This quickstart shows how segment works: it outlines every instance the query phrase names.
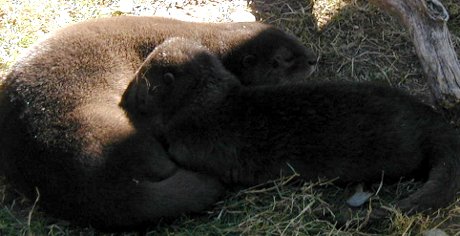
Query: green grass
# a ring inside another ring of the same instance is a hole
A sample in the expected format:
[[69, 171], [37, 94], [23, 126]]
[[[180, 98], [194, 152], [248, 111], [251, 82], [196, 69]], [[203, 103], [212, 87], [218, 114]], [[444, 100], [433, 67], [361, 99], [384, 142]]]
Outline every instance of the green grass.
[[[362, 209], [353, 212], [343, 204], [353, 187], [340, 188], [325, 180], [312, 183], [302, 183], [285, 180], [251, 189], [229, 192], [224, 200], [216, 204], [212, 209], [199, 215], [185, 216], [172, 222], [160, 222], [149, 231], [149, 235], [418, 235], [429, 229], [440, 228], [452, 235], [460, 235], [460, 204], [456, 203], [431, 215], [404, 216], [392, 208], [395, 202], [416, 189], [421, 183], [406, 182], [382, 187], [377, 196], [373, 196], [371, 202]], [[428, 102], [428, 91], [420, 64], [405, 30], [397, 21], [364, 1], [316, 0], [296, 0], [290, 1], [265, 1], [267, 5], [260, 5], [261, 1], [255, 1], [261, 19], [295, 34], [307, 45], [313, 48], [320, 56], [319, 68], [310, 79], [333, 80], [372, 81], [404, 88]], [[113, 8], [114, 1], [71, 1], [59, 0], [54, 2], [0, 0], [0, 75], [5, 73], [27, 47], [49, 32], [72, 22], [121, 13]], [[60, 220], [51, 218], [39, 210], [39, 205], [34, 207], [34, 199], [28, 200], [13, 191], [4, 180], [0, 180], [0, 235], [100, 235], [90, 228], [81, 228]], [[448, 25], [453, 35], [453, 42], [460, 46], [460, 13], [458, 0], [443, 0], [452, 15]], [[386, 205], [393, 213], [391, 218], [376, 222], [366, 220], [365, 208]], [[375, 191], [380, 188], [377, 184], [371, 187]], [[329, 9], [338, 9], [335, 14]], [[322, 24], [321, 28], [317, 26], [317, 22]]]

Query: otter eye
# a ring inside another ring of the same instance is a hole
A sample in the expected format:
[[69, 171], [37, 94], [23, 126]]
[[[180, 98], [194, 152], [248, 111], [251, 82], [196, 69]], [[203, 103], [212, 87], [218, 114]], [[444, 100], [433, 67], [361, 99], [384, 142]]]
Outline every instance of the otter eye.
[[154, 95], [155, 94], [155, 90], [159, 87], [157, 86], [152, 86], [148, 88], [148, 94], [150, 95]]
[[256, 62], [256, 57], [253, 55], [246, 55], [243, 59], [242, 64], [243, 62], [243, 66], [247, 68], [253, 66], [255, 66]]
[[317, 64], [317, 60], [315, 59], [310, 59], [310, 61], [309, 59], [307, 63], [309, 64], [307, 65], [314, 66]]
[[172, 73], [168, 72], [164, 74], [163, 77], [163, 82], [167, 85], [169, 85], [173, 83], [175, 79], [174, 75]]

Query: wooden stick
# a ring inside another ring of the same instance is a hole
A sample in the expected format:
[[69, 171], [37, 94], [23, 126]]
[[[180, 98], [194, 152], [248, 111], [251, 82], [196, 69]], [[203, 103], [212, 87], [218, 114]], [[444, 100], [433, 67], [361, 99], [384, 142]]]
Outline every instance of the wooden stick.
[[444, 108], [454, 110], [460, 110], [460, 64], [451, 39], [451, 36], [446, 23], [449, 19], [449, 15], [442, 3], [437, 0], [370, 0], [375, 4], [386, 10], [393, 12], [401, 19], [403, 24], [408, 28], [411, 37], [415, 46], [416, 51], [428, 80], [428, 83], [438, 105]]

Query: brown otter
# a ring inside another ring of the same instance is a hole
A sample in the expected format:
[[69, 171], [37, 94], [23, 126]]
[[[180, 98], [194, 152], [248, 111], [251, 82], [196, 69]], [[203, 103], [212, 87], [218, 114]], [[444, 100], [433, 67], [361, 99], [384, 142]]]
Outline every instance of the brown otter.
[[[319, 177], [334, 178], [339, 177], [339, 183], [379, 181], [383, 171], [386, 181], [398, 181], [401, 177], [424, 178], [428, 181], [417, 191], [397, 204], [405, 212], [428, 210], [445, 206], [454, 199], [460, 185], [460, 138], [458, 132], [451, 127], [434, 110], [401, 91], [388, 87], [362, 83], [308, 83], [274, 86], [244, 87], [231, 73], [227, 71], [218, 59], [203, 47], [185, 40], [176, 40], [174, 48], [158, 47], [146, 61], [151, 67], [132, 83], [136, 89], [141, 112], [137, 115], [151, 120], [152, 131], [159, 140], [163, 140], [168, 152], [179, 165], [216, 176], [226, 183], [252, 185], [295, 172], [303, 179], [314, 180]], [[165, 53], [174, 49], [175, 53]]]
[[119, 105], [122, 95], [139, 67], [151, 51], [169, 37], [178, 36], [201, 42], [220, 58], [245, 84], [281, 83], [292, 78], [302, 78], [312, 71], [315, 60], [313, 55], [293, 37], [271, 26], [258, 23], [229, 23], [217, 24], [191, 23], [155, 17], [117, 17], [90, 21], [73, 25], [56, 32], [30, 49], [28, 53], [11, 68], [2, 86], [0, 113], [4, 119], [0, 126], [1, 159], [4, 172], [12, 184], [31, 199], [35, 199], [38, 190], [41, 208], [57, 217], [108, 230], [133, 227], [156, 221], [161, 217], [177, 216], [185, 212], [196, 212], [215, 202], [223, 189], [220, 182], [212, 177], [182, 169], [172, 162], [162, 148], [147, 130], [137, 129]]

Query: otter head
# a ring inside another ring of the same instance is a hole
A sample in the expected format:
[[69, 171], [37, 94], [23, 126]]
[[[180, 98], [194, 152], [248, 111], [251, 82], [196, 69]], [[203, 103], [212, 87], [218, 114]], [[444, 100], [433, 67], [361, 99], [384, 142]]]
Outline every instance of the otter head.
[[248, 39], [226, 55], [224, 55], [223, 64], [238, 77], [243, 85], [256, 85], [283, 84], [302, 81], [312, 74], [316, 68], [317, 58], [313, 52], [302, 45], [298, 39], [278, 29], [272, 27], [268, 27], [258, 33], [254, 36]]
[[135, 74], [135, 78], [131, 83], [125, 95], [127, 100], [124, 105], [127, 110], [138, 112], [154, 119], [161, 119], [160, 123], [164, 123], [171, 119], [182, 110], [198, 109], [202, 107], [215, 103], [224, 97], [227, 89], [241, 84], [231, 73], [226, 70], [218, 58], [214, 55], [206, 48], [197, 42], [181, 38], [173, 38], [164, 42], [155, 48], [149, 55]]

